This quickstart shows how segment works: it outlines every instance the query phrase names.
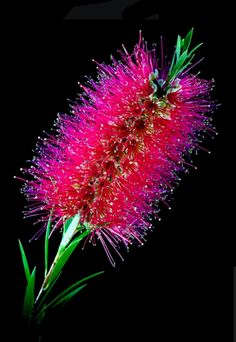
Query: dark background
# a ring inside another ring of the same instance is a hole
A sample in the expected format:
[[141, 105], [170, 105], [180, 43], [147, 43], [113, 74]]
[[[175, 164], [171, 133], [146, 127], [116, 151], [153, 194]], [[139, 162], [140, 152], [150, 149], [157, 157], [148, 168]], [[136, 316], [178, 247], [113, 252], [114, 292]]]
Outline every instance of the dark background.
[[[233, 177], [234, 169], [230, 149], [233, 141], [230, 129], [233, 124], [233, 89], [231, 85], [230, 48], [232, 39], [231, 30], [230, 7], [220, 5], [206, 9], [203, 3], [183, 5], [154, 4], [146, 0], [124, 9], [122, 20], [92, 20], [93, 14], [89, 20], [66, 20], [71, 7], [86, 3], [80, 0], [68, 5], [43, 6], [39, 3], [33, 7], [22, 5], [15, 11], [16, 21], [12, 52], [15, 56], [12, 79], [14, 91], [12, 102], [14, 132], [12, 137], [10, 174], [11, 228], [11, 238], [15, 243], [13, 251], [13, 268], [16, 272], [11, 272], [13, 287], [13, 304], [7, 304], [6, 318], [11, 327], [9, 333], [22, 334], [26, 341], [26, 333], [20, 324], [19, 313], [25, 281], [16, 239], [20, 237], [26, 247], [32, 266], [36, 263], [42, 263], [43, 239], [27, 244], [28, 239], [40, 228], [33, 225], [34, 220], [23, 220], [22, 215], [26, 199], [19, 193], [21, 183], [12, 179], [13, 175], [20, 175], [19, 168], [24, 166], [26, 160], [31, 159], [38, 135], [44, 130], [49, 131], [58, 112], [69, 112], [68, 98], [74, 99], [79, 89], [77, 81], [83, 82], [85, 75], [96, 75], [96, 69], [91, 59], [108, 62], [110, 53], [115, 55], [123, 42], [130, 52], [138, 39], [138, 32], [141, 28], [148, 43], [159, 42], [159, 36], [163, 35], [166, 52], [172, 53], [177, 34], [185, 35], [191, 27], [195, 28], [194, 43], [205, 42], [198, 55], [206, 57], [199, 67], [203, 78], [214, 78], [216, 84], [214, 96], [222, 105], [214, 115], [214, 121], [219, 135], [213, 140], [207, 140], [204, 146], [212, 151], [211, 155], [201, 152], [196, 159], [198, 170], [184, 176], [181, 184], [175, 192], [171, 212], [162, 211], [162, 220], [148, 237], [148, 241], [142, 248], [133, 247], [128, 254], [124, 251], [125, 262], [118, 262], [116, 269], [111, 267], [100, 245], [95, 248], [89, 246], [83, 252], [78, 249], [68, 263], [58, 285], [58, 290], [83, 276], [104, 269], [106, 274], [90, 281], [86, 289], [60, 312], [54, 314], [44, 327], [44, 341], [64, 340], [65, 335], [68, 341], [100, 340], [109, 341], [115, 340], [168, 341], [190, 341], [194, 336], [202, 341], [227, 340], [232, 330], [232, 268], [235, 262], [231, 246], [233, 225], [229, 220], [233, 202], [229, 194], [233, 186], [229, 181]], [[58, 237], [56, 234], [51, 246], [53, 252]], [[146, 19], [158, 12], [159, 19]]]

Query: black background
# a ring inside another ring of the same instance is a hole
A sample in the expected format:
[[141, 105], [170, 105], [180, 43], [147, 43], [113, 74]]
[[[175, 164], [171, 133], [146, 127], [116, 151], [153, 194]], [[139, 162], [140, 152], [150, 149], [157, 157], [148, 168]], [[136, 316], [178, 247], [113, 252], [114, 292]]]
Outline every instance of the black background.
[[[199, 67], [203, 78], [215, 78], [216, 87], [213, 95], [222, 105], [214, 115], [214, 121], [219, 135], [213, 140], [207, 140], [205, 144], [212, 151], [211, 155], [201, 152], [195, 163], [199, 169], [183, 177], [181, 185], [175, 192], [171, 212], [162, 212], [162, 220], [148, 237], [148, 241], [142, 248], [133, 247], [128, 254], [124, 251], [125, 262], [118, 262], [116, 269], [111, 267], [101, 246], [86, 248], [83, 252], [78, 250], [68, 263], [58, 286], [58, 290], [85, 275], [104, 269], [106, 274], [90, 281], [86, 289], [61, 311], [52, 315], [43, 328], [44, 341], [57, 340], [81, 341], [94, 339], [108, 341], [116, 340], [167, 341], [190, 341], [194, 336], [202, 341], [227, 340], [232, 330], [232, 267], [235, 262], [231, 247], [232, 224], [229, 218], [232, 201], [229, 194], [233, 185], [228, 181], [234, 173], [230, 149], [233, 139], [229, 137], [233, 114], [230, 59], [230, 20], [227, 6], [207, 9], [200, 2], [191, 9], [191, 3], [185, 7], [160, 4], [154, 6], [148, 1], [140, 1], [138, 5], [124, 11], [124, 20], [110, 21], [62, 20], [70, 8], [69, 4], [49, 8], [40, 4], [34, 7], [21, 7], [16, 21], [12, 52], [15, 56], [12, 79], [14, 91], [12, 103], [14, 133], [12, 137], [10, 177], [11, 225], [12, 240], [15, 272], [11, 272], [14, 286], [13, 297], [15, 304], [8, 301], [7, 321], [16, 329], [9, 330], [9, 334], [17, 332], [26, 338], [26, 331], [20, 326], [19, 313], [25, 282], [16, 238], [21, 237], [32, 265], [43, 262], [43, 239], [27, 244], [28, 240], [38, 229], [33, 220], [23, 220], [22, 213], [26, 200], [19, 192], [21, 183], [12, 179], [13, 175], [20, 175], [19, 168], [24, 166], [26, 160], [32, 158], [32, 150], [43, 130], [49, 131], [58, 112], [69, 112], [68, 98], [73, 99], [79, 90], [78, 81], [84, 82], [84, 75], [96, 75], [96, 69], [91, 59], [108, 62], [110, 53], [115, 54], [123, 42], [130, 52], [138, 39], [138, 30], [142, 29], [145, 40], [158, 43], [160, 35], [163, 35], [166, 51], [172, 53], [177, 34], [185, 35], [194, 26], [194, 43], [205, 42], [199, 54], [206, 57]], [[155, 14], [157, 10], [160, 20], [145, 20], [143, 16]], [[53, 251], [59, 236], [55, 235], [51, 245]]]

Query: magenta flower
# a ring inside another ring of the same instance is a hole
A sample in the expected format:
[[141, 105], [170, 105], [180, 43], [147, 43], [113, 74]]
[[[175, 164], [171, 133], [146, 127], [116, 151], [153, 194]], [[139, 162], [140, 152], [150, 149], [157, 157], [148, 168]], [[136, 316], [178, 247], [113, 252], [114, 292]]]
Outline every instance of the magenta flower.
[[191, 64], [196, 48], [189, 50], [192, 34], [192, 29], [184, 39], [178, 38], [174, 55], [171, 63], [164, 62], [162, 46], [160, 61], [156, 59], [154, 50], [149, 51], [141, 36], [131, 55], [124, 49], [119, 62], [112, 56], [112, 65], [98, 64], [98, 77], [96, 81], [90, 79], [85, 86], [81, 85], [83, 92], [79, 102], [73, 106], [72, 114], [59, 116], [56, 124], [57, 134], [48, 136], [40, 140], [32, 167], [24, 171], [33, 178], [25, 183], [24, 190], [29, 200], [34, 202], [27, 214], [34, 215], [42, 212], [41, 220], [47, 220], [51, 210], [56, 228], [61, 226], [64, 221], [78, 213], [81, 219], [91, 230], [91, 238], [98, 237], [111, 259], [111, 255], [106, 246], [105, 239], [114, 247], [119, 240], [128, 246], [133, 240], [142, 244], [147, 231], [152, 227], [150, 220], [151, 215], [158, 217], [159, 203], [163, 202], [167, 206], [170, 195], [179, 180], [180, 173], [186, 171], [191, 164], [191, 152], [200, 148], [202, 133], [212, 130], [208, 114], [214, 106], [209, 97], [213, 84], [190, 73]]

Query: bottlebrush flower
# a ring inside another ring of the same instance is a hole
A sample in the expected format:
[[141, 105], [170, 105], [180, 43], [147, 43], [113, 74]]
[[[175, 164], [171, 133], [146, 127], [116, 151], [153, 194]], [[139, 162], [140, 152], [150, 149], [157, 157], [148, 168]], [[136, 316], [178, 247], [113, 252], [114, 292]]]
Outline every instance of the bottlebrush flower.
[[208, 96], [213, 86], [213, 81], [206, 81], [190, 73], [194, 52], [201, 44], [190, 51], [190, 46], [193, 30], [191, 30], [184, 39], [178, 38], [172, 62], [166, 63], [163, 57], [163, 49], [161, 43], [161, 60], [157, 61], [154, 49], [149, 51], [141, 36], [131, 55], [124, 48], [119, 62], [112, 56], [112, 65], [98, 64], [98, 77], [96, 81], [89, 79], [86, 86], [81, 85], [83, 92], [78, 103], [74, 104], [71, 114], [59, 115], [56, 124], [57, 134], [47, 136], [39, 141], [36, 155], [30, 168], [24, 171], [32, 178], [25, 183], [23, 190], [32, 204], [27, 215], [35, 215], [41, 212], [41, 220], [46, 220], [52, 209], [56, 228], [67, 219], [80, 212], [81, 221], [87, 224], [91, 230], [91, 239], [97, 236], [112, 260], [106, 245], [105, 240], [115, 247], [118, 241], [122, 241], [128, 246], [132, 241], [143, 242], [147, 231], [151, 228], [150, 215], [157, 215], [160, 202], [164, 202], [168, 207], [168, 197], [178, 182], [180, 173], [185, 171], [191, 164], [191, 152], [199, 148], [199, 140], [206, 131], [212, 131], [210, 120], [207, 115], [215, 106]]

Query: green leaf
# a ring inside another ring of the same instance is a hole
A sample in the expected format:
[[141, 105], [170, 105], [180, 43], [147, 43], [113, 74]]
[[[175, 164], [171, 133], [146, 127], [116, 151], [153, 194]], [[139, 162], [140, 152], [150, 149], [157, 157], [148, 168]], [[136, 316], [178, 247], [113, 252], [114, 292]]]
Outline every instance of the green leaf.
[[[45, 300], [51, 290], [52, 287], [56, 281], [55, 279], [54, 282], [51, 286], [49, 290], [48, 290], [38, 306], [37, 309], [36, 321], [40, 323], [40, 322], [43, 318], [47, 309], [53, 308], [61, 303], [66, 303], [66, 299], [64, 298], [70, 299], [84, 287], [82, 285], [79, 289], [78, 287], [80, 284], [86, 281], [103, 273], [104, 273], [104, 271], [100, 271], [100, 272], [95, 273], [82, 279], [81, 279], [70, 286], [63, 291], [48, 304], [46, 306], [45, 301]], [[72, 296], [72, 291], [73, 291], [75, 290], [74, 294]], [[65, 296], [69, 295], [69, 297]], [[86, 285], [85, 283], [84, 286]]]
[[182, 46], [183, 50], [188, 50], [189, 47], [191, 43], [192, 39], [193, 32], [194, 28], [192, 28], [187, 34], [185, 38], [182, 41]]
[[64, 296], [60, 297], [60, 299], [56, 300], [58, 298], [56, 298], [51, 302], [47, 305], [45, 305], [47, 306], [43, 309], [54, 308], [60, 305], [66, 304], [70, 300], [80, 291], [86, 286], [88, 285], [86, 284], [84, 284], [74, 290], [68, 293]]
[[80, 236], [73, 240], [70, 244], [62, 253], [58, 255], [58, 258], [55, 264], [55, 266], [48, 280], [46, 289], [51, 285], [54, 280], [58, 275], [61, 271], [67, 261], [79, 243], [82, 239], [90, 233], [89, 229], [84, 232]]
[[196, 47], [193, 48], [189, 54], [190, 57], [196, 49], [198, 49], [202, 44], [203, 46], [203, 43], [199, 43]]
[[23, 310], [23, 317], [29, 322], [30, 322], [34, 305], [35, 297], [35, 280], [36, 268], [35, 266], [31, 274], [27, 285], [24, 299]]
[[176, 48], [175, 54], [176, 52], [176, 60], [178, 61], [180, 55], [181, 49], [181, 38], [178, 34]]
[[46, 276], [48, 269], [48, 258], [49, 242], [49, 236], [51, 228], [51, 221], [52, 213], [51, 213], [48, 221], [45, 235], [45, 268], [44, 275]]
[[192, 60], [195, 56], [195, 54], [190, 57], [191, 58], [186, 59], [186, 61], [184, 65], [178, 70], [178, 74], [182, 73], [183, 70], [187, 68], [186, 67], [190, 65]]
[[22, 244], [20, 240], [18, 239], [21, 255], [23, 264], [26, 277], [27, 281], [28, 282], [30, 278], [30, 271], [28, 263], [24, 249]]
[[184, 63], [187, 57], [187, 51], [184, 51], [181, 55], [177, 63], [176, 64], [175, 69], [178, 70]]
[[78, 214], [76, 214], [73, 218], [71, 222], [70, 222], [66, 231], [62, 238], [59, 248], [59, 249], [63, 249], [67, 246], [74, 234], [78, 226], [80, 218], [80, 215]]
[[82, 279], [81, 279], [67, 288], [63, 291], [54, 299], [47, 305], [47, 309], [49, 307], [64, 297], [70, 292], [77, 288], [80, 284], [86, 281], [103, 273], [105, 272], [103, 271], [101, 271], [93, 274]]
[[44, 319], [46, 312], [46, 306], [45, 304], [42, 310], [41, 310], [39, 314], [35, 315], [34, 320], [34, 321], [36, 324], [40, 324], [43, 319]]
[[174, 66], [172, 71], [170, 75], [170, 80], [177, 76], [179, 72], [178, 72], [180, 68], [181, 68], [185, 61], [187, 57], [187, 51], [185, 51], [180, 57], [178, 61], [175, 66]]
[[189, 52], [188, 51], [189, 48], [191, 44], [193, 33], [193, 27], [187, 34], [185, 38], [181, 39], [180, 35], [179, 37], [178, 35], [177, 41], [176, 48], [168, 74], [167, 84], [172, 80], [178, 76], [191, 62], [194, 57], [194, 52], [203, 44], [201, 43], [196, 46]]
[[169, 74], [170, 74], [174, 65], [176, 57], [176, 53], [174, 53], [172, 60], [171, 65], [169, 69]]
[[182, 66], [180, 66], [178, 70], [177, 69], [174, 77], [174, 78], [181, 73], [182, 73], [183, 70], [187, 68], [186, 67], [190, 64], [191, 64], [192, 59], [194, 58], [195, 54], [190, 57], [187, 57], [185, 61]]
[[66, 221], [64, 224], [63, 229], [63, 236], [65, 234], [69, 227], [73, 219], [73, 217], [72, 217], [67, 220]]
[[45, 293], [39, 302], [37, 306], [36, 312], [37, 311], [38, 313], [41, 309], [44, 304], [45, 306], [45, 302], [51, 292], [51, 291], [53, 288], [56, 282], [61, 274], [61, 272], [59, 272], [54, 280], [50, 285], [45, 292]]

